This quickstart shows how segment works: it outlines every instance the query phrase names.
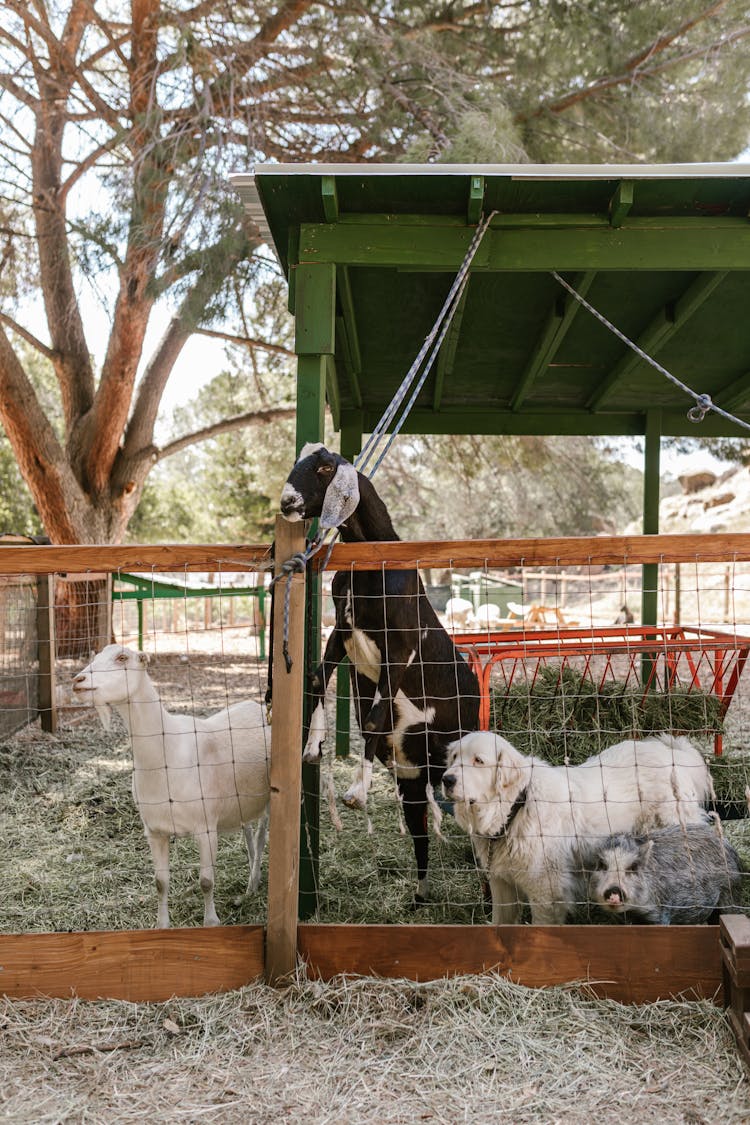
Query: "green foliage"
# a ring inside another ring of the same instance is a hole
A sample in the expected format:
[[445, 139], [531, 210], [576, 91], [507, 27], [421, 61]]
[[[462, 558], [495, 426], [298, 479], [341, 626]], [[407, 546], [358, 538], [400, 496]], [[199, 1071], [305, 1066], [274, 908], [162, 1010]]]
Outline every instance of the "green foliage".
[[20, 472], [11, 445], [0, 430], [0, 534], [7, 532], [28, 535], [40, 534], [43, 529], [33, 504], [31, 496]]
[[594, 442], [585, 438], [452, 437], [398, 438], [378, 472], [376, 484], [390, 510], [397, 530], [403, 538], [468, 538], [590, 534], [621, 531], [641, 511], [642, 473], [606, 457]]

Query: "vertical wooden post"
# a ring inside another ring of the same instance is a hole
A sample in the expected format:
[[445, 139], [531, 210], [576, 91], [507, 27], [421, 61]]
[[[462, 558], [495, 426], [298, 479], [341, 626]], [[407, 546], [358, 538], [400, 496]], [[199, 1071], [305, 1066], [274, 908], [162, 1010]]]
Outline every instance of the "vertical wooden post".
[[[296, 448], [298, 453], [307, 441], [322, 441], [324, 434], [326, 388], [330, 359], [335, 350], [336, 269], [333, 263], [302, 263], [294, 267], [295, 350], [298, 356], [297, 373], [297, 411]], [[302, 834], [300, 854], [299, 915], [303, 920], [315, 914], [318, 904], [318, 874], [320, 795], [320, 770], [318, 765], [305, 764], [302, 768]], [[317, 576], [308, 585], [308, 624], [306, 665], [317, 665], [320, 655], [320, 601], [321, 579]], [[305, 713], [305, 724], [309, 723], [309, 715]]]
[[[296, 966], [300, 847], [301, 763], [303, 721], [305, 575], [296, 573], [280, 580], [276, 586], [276, 611], [274, 615], [273, 680], [274, 693], [271, 735], [269, 860], [265, 979], [272, 983], [292, 972]], [[280, 516], [276, 519], [275, 542], [275, 566], [277, 575], [283, 563], [297, 552], [304, 550], [304, 526], [303, 522], [289, 523]], [[284, 638], [284, 605], [287, 584], [291, 584], [289, 611], [288, 653], [292, 663], [291, 670], [287, 671], [283, 650]]]
[[54, 575], [40, 575], [37, 580], [37, 634], [39, 675], [38, 680], [38, 706], [42, 731], [56, 733], [58, 723], [56, 695], [54, 602]]

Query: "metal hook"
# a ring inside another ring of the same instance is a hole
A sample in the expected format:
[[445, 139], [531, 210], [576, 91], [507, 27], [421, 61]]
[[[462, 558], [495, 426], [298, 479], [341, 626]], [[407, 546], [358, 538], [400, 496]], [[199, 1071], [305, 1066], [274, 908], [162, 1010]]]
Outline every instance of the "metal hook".
[[701, 423], [710, 409], [711, 411], [713, 404], [710, 395], [706, 394], [701, 394], [696, 396], [696, 405], [691, 408], [687, 411], [687, 416], [690, 421], [694, 423]]

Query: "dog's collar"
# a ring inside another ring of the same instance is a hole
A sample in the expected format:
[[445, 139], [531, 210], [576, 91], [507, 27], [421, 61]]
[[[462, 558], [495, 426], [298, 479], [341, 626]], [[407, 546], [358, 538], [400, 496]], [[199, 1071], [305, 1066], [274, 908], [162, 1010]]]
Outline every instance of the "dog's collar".
[[503, 839], [507, 834], [514, 820], [518, 814], [524, 807], [526, 803], [528, 792], [528, 785], [519, 794], [514, 801], [507, 819], [500, 832], [486, 837], [491, 843]]

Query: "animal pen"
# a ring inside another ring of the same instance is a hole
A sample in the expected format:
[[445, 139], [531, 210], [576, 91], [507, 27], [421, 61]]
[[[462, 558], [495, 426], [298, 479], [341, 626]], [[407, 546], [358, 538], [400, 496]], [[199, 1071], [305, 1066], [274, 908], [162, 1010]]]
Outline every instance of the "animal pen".
[[[531, 628], [458, 639], [482, 676], [485, 722], [494, 721], [519, 681], [540, 683], [543, 664], [563, 696], [575, 672], [578, 698], [624, 680], [634, 691], [631, 719], [658, 693], [675, 730], [690, 729], [725, 771], [747, 772], [742, 673], [750, 644], [750, 611], [745, 607], [750, 541], [746, 535], [658, 535], [660, 437], [741, 435], [750, 420], [750, 333], [745, 316], [750, 240], [750, 169], [744, 166], [645, 167], [267, 166], [234, 178], [249, 213], [275, 249], [288, 278], [298, 360], [297, 446], [322, 439], [327, 404], [345, 456], [353, 458], [393, 397], [399, 377], [418, 353], [483, 215], [487, 226], [436, 350], [436, 363], [402, 420], [404, 433], [640, 435], [645, 449], [644, 536], [335, 546], [325, 569], [432, 568], [461, 583], [471, 573], [513, 572], [525, 604], [536, 572], [574, 572], [581, 597], [549, 628], [543, 662]], [[336, 834], [320, 805], [320, 768], [299, 765], [305, 723], [305, 676], [319, 653], [321, 559], [316, 557], [306, 575], [283, 576], [276, 590], [290, 586], [287, 645], [292, 671], [283, 663], [283, 614], [275, 614], [271, 797], [267, 898], [256, 921], [217, 928], [85, 930], [0, 936], [1, 979], [9, 995], [54, 994], [149, 999], [235, 987], [263, 972], [273, 980], [292, 969], [299, 955], [323, 978], [342, 972], [425, 978], [496, 967], [526, 985], [587, 980], [599, 993], [632, 1002], [685, 994], [726, 998], [745, 1051], [750, 923], [742, 914], [723, 918], [721, 926], [487, 926], [481, 888], [465, 838], [443, 817], [444, 841], [433, 839], [437, 900], [418, 921], [389, 908], [393, 885], [405, 909], [413, 860], [398, 829], [398, 809], [386, 799], [366, 816], [344, 811], [344, 831]], [[125, 548], [7, 548], [0, 556], [2, 574], [253, 570], [268, 567], [268, 548], [174, 546]], [[608, 636], [624, 574], [637, 574], [640, 605], [635, 629]], [[331, 792], [357, 755], [344, 756], [350, 724], [346, 676], [340, 676], [336, 708], [339, 756], [331, 762]], [[303, 546], [300, 525], [277, 524], [276, 568]], [[346, 890], [329, 890], [332, 872], [344, 868], [354, 829], [364, 840]], [[664, 601], [668, 573], [681, 576], [681, 633]], [[593, 575], [612, 567], [614, 603], [598, 607]], [[643, 359], [647, 352], [697, 392], [690, 398]], [[581, 297], [623, 332], [624, 342], [582, 305]], [[508, 737], [540, 734], [516, 717]], [[244, 694], [262, 698], [261, 683], [250, 682]], [[200, 708], [195, 676], [188, 703]], [[187, 669], [198, 655], [186, 638]]]

